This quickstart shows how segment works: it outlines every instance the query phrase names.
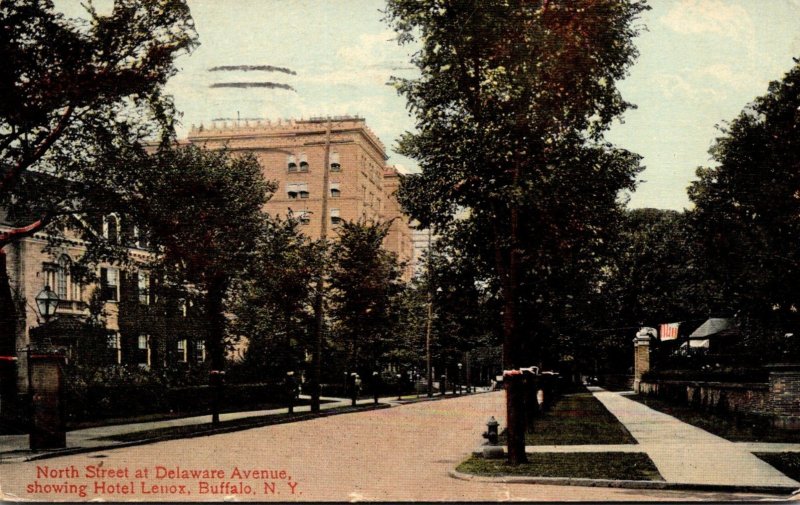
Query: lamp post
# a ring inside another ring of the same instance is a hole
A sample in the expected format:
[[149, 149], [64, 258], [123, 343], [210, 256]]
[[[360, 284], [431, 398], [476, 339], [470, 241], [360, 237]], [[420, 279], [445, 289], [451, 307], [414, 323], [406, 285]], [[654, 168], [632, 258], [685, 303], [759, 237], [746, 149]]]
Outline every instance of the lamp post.
[[49, 319], [54, 315], [60, 300], [57, 294], [51, 290], [49, 285], [46, 285], [40, 293], [36, 295], [35, 300], [40, 313], [44, 319], [45, 323], [49, 322]]
[[459, 362], [457, 366], [458, 366], [458, 391], [460, 395], [462, 391], [462, 363]]
[[402, 374], [398, 373], [396, 376], [397, 382], [398, 396], [397, 401], [401, 400], [402, 391], [402, 387], [401, 383], [402, 379]]
[[373, 383], [374, 404], [377, 405], [379, 400], [379, 393], [380, 375], [378, 371], [373, 371], [372, 375]]
[[[64, 408], [62, 396], [63, 380], [62, 357], [50, 354], [42, 354], [34, 358], [30, 343], [27, 347], [27, 360], [26, 364], [28, 379], [29, 406], [31, 429], [29, 437], [29, 445], [32, 450], [62, 448], [66, 447], [66, 432], [64, 424]], [[37, 308], [44, 319], [45, 327], [56, 311], [59, 301], [58, 295], [51, 290], [49, 286], [45, 287], [35, 298]], [[33, 373], [34, 361], [36, 361], [36, 374]], [[37, 377], [35, 386], [33, 378]]]
[[[35, 301], [39, 312], [44, 320], [45, 327], [56, 311], [60, 300], [57, 294], [51, 290], [50, 285], [45, 285], [44, 289], [35, 296]], [[28, 392], [31, 399], [33, 394], [32, 389], [32, 374], [31, 361], [32, 347], [29, 341], [26, 350], [27, 356], [26, 365], [28, 380]]]

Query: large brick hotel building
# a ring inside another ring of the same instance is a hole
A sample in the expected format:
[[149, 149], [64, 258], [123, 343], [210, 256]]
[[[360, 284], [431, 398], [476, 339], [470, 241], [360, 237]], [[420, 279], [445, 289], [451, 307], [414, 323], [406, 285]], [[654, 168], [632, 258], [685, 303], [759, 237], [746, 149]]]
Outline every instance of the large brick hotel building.
[[[410, 277], [414, 252], [412, 237], [407, 218], [402, 214], [394, 195], [399, 183], [399, 174], [395, 168], [386, 166], [387, 157], [383, 143], [369, 128], [363, 118], [346, 116], [342, 117], [297, 120], [224, 122], [207, 127], [193, 127], [188, 137], [189, 142], [212, 149], [226, 147], [232, 151], [245, 151], [254, 153], [261, 163], [266, 179], [278, 182], [278, 190], [264, 209], [268, 213], [285, 217], [290, 214], [300, 219], [302, 231], [311, 238], [320, 238], [322, 219], [327, 221], [327, 238], [336, 238], [336, 226], [343, 221], [392, 221], [390, 231], [384, 243], [386, 249], [397, 254], [399, 259], [407, 264], [406, 276]], [[328, 188], [324, 188], [326, 150], [328, 154]], [[323, 216], [323, 193], [327, 191], [327, 214]]]

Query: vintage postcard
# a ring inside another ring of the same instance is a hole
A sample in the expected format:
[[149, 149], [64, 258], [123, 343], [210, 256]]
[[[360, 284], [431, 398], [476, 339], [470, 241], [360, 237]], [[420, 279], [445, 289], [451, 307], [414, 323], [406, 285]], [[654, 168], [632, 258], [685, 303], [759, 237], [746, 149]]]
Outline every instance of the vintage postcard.
[[800, 485], [800, 0], [0, 0], [0, 495], [4, 501], [736, 501], [792, 499]]

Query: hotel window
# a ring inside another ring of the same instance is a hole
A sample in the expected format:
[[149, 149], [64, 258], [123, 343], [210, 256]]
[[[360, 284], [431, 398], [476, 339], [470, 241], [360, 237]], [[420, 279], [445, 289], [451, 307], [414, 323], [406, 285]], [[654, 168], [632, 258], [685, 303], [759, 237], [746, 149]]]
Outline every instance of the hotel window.
[[301, 153], [300, 158], [299, 171], [302, 172], [308, 172], [309, 170], [309, 165], [307, 160], [307, 156], [305, 153]]
[[338, 208], [334, 208], [330, 210], [331, 225], [335, 226], [340, 225], [342, 221], [340, 215], [340, 211]]
[[121, 364], [122, 360], [122, 356], [121, 339], [119, 333], [109, 333], [107, 336], [107, 347], [114, 352], [112, 352], [113, 359], [116, 364]]
[[101, 298], [107, 301], [119, 301], [119, 270], [115, 268], [100, 268], [100, 276]]
[[339, 172], [341, 171], [341, 167], [340, 163], [339, 154], [338, 152], [332, 152], [330, 155], [330, 171], [333, 172]]
[[178, 360], [181, 362], [187, 362], [187, 339], [181, 339], [177, 341]]
[[115, 214], [111, 214], [103, 217], [103, 228], [102, 233], [104, 238], [115, 244], [119, 243], [119, 239], [120, 223], [119, 217]]
[[140, 304], [145, 305], [150, 305], [150, 277], [148, 273], [141, 271], [137, 271], [137, 284], [138, 300]]
[[287, 197], [290, 199], [297, 199], [299, 195], [299, 197], [305, 199], [309, 197], [308, 187], [307, 183], [288, 183], [287, 186]]
[[331, 198], [338, 198], [341, 196], [341, 192], [339, 183], [330, 183], [330, 194]]
[[288, 156], [287, 157], [287, 168], [288, 172], [297, 172], [297, 168], [298, 170], [296, 159], [294, 155], [290, 155]]

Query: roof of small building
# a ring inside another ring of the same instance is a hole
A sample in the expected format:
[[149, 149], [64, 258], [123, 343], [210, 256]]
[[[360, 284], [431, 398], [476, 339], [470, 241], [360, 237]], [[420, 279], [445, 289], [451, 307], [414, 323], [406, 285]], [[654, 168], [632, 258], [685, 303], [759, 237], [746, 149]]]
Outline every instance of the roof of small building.
[[733, 319], [729, 318], [711, 318], [706, 321], [692, 333], [689, 335], [689, 339], [706, 338], [714, 335], [734, 333], [736, 330], [736, 326]]

